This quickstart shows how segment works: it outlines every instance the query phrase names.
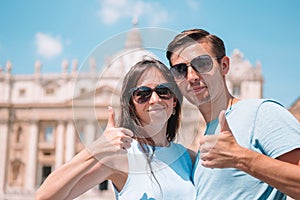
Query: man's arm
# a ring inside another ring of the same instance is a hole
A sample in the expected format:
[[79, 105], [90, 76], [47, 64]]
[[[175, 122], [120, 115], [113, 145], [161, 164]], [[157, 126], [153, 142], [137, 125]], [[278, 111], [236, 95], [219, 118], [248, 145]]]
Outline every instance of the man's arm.
[[300, 199], [300, 148], [295, 149], [287, 153], [282, 155], [275, 159], [240, 146], [236, 141], [227, 123], [224, 112], [220, 116], [221, 133], [216, 135], [211, 135], [202, 137], [200, 143], [200, 147], [202, 163], [203, 166], [211, 168], [236, 168], [249, 174], [263, 181], [295, 199]]
[[[296, 199], [300, 199], [300, 149], [296, 149], [285, 154], [281, 156], [276, 159], [271, 158], [262, 154], [257, 153], [248, 149], [244, 148], [241, 154], [238, 158], [235, 168], [243, 171], [261, 180], [278, 189], [282, 192]], [[289, 158], [288, 162], [285, 161], [285, 157]]]

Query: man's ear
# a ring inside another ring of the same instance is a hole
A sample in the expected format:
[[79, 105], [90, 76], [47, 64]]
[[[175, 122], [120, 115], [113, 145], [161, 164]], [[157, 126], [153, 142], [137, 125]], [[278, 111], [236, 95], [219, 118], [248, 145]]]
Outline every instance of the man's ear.
[[229, 71], [230, 67], [230, 58], [228, 56], [224, 56], [221, 60], [221, 73], [224, 77]]

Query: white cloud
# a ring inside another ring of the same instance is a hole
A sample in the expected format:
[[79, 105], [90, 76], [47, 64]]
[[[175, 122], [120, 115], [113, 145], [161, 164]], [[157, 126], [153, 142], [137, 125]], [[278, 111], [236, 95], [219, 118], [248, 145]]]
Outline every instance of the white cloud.
[[141, 0], [101, 0], [100, 3], [100, 9], [98, 13], [102, 22], [107, 25], [111, 25], [117, 22], [122, 18], [126, 17], [134, 19], [135, 18], [145, 17], [148, 21], [149, 25], [156, 26], [167, 21], [168, 19], [168, 12], [158, 3], [149, 2], [145, 2]]
[[188, 6], [193, 9], [196, 10], [199, 8], [200, 4], [198, 1], [194, 0], [186, 0]]
[[35, 41], [37, 49], [37, 53], [42, 56], [49, 59], [54, 57], [62, 53], [63, 47], [63, 45], [59, 37], [54, 37], [50, 35], [43, 33], [40, 32], [35, 35]]

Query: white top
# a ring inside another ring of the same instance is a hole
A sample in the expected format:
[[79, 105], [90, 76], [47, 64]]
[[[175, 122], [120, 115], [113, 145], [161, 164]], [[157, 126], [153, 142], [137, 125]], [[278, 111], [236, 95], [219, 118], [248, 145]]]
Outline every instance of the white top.
[[[168, 147], [155, 147], [154, 155], [151, 161], [152, 173], [153, 171], [155, 178], [151, 173], [150, 168], [145, 154], [136, 140], [131, 143], [131, 147], [128, 151], [129, 171], [127, 180], [123, 188], [119, 193], [115, 187], [116, 199], [125, 200], [149, 200], [166, 199], [170, 200], [177, 199], [175, 200], [185, 199], [195, 199], [196, 193], [194, 186], [191, 180], [192, 162], [186, 148], [179, 144], [173, 143], [171, 142]], [[144, 146], [149, 149], [149, 155], [153, 155], [153, 147], [146, 145]]]

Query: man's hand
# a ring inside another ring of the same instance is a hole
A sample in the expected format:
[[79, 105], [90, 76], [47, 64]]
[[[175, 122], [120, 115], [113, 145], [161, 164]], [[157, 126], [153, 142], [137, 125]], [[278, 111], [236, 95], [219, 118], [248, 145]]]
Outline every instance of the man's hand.
[[219, 113], [219, 122], [221, 129], [220, 134], [202, 136], [200, 139], [200, 157], [202, 161], [202, 166], [210, 168], [235, 168], [237, 161], [237, 156], [242, 153], [241, 151], [243, 148], [239, 146], [234, 137], [229, 126], [225, 117], [225, 112], [224, 110]]

